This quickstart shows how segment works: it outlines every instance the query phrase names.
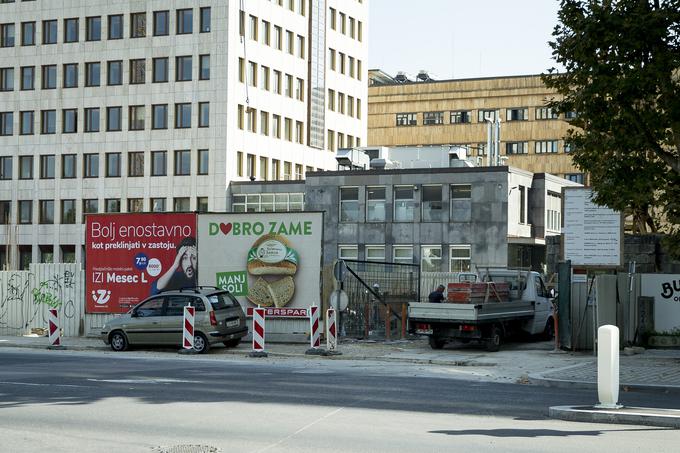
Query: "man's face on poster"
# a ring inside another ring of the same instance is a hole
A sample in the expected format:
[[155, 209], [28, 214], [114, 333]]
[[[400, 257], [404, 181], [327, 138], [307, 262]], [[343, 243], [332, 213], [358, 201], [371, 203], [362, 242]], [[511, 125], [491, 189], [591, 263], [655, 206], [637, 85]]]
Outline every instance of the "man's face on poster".
[[195, 246], [191, 246], [187, 248], [182, 257], [181, 264], [182, 269], [187, 278], [194, 278], [196, 274], [197, 268], [197, 250]]

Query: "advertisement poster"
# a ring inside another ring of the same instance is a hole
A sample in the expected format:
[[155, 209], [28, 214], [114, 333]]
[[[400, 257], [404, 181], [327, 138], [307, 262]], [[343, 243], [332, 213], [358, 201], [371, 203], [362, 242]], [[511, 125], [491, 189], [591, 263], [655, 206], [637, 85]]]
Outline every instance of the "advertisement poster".
[[229, 291], [239, 300], [246, 313], [250, 314], [253, 307], [267, 307], [266, 317], [307, 317], [307, 307], [313, 304], [320, 305], [320, 273], [322, 245], [323, 214], [315, 212], [269, 212], [271, 213], [223, 214], [201, 214], [198, 219], [199, 241], [199, 254], [201, 262], [200, 285], [221, 287]]
[[680, 275], [676, 274], [641, 274], [641, 295], [654, 298], [654, 330], [658, 332], [669, 332], [680, 328]]
[[138, 214], [95, 214], [86, 216], [86, 313], [124, 313], [147, 297], [162, 290], [196, 286], [198, 279], [198, 262], [196, 234], [196, 213], [142, 213]]

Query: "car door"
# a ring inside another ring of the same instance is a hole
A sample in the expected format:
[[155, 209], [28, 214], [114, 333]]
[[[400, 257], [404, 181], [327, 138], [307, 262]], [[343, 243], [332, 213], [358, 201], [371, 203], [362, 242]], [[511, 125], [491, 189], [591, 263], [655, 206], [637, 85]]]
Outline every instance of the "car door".
[[201, 307], [205, 311], [204, 305], [200, 298], [188, 295], [167, 295], [167, 305], [165, 314], [162, 325], [163, 333], [163, 338], [164, 344], [181, 344], [183, 336], [183, 326], [184, 306], [191, 305], [196, 307], [194, 327], [196, 326], [199, 319]]
[[147, 300], [136, 307], [133, 311], [126, 333], [131, 344], [159, 344], [159, 339], [162, 335], [163, 307], [164, 309], [165, 296], [158, 296]]
[[549, 294], [540, 276], [536, 275], [534, 280], [536, 300], [535, 301], [535, 313], [533, 327], [531, 333], [534, 334], [540, 333], [544, 331], [548, 318], [552, 315], [553, 309], [549, 296]]

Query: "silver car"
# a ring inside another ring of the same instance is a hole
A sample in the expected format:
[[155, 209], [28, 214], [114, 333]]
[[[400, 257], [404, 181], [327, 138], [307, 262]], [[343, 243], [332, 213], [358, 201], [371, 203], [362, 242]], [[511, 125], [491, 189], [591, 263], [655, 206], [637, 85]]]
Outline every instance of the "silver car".
[[241, 340], [248, 332], [245, 315], [237, 300], [227, 291], [212, 287], [197, 287], [163, 292], [145, 299], [125, 314], [108, 321], [101, 331], [101, 339], [115, 351], [124, 351], [131, 345], [181, 345], [183, 337], [183, 307], [190, 305], [195, 307], [194, 338], [194, 350], [199, 353], [206, 353], [212, 344], [220, 342], [229, 347], [237, 346]]

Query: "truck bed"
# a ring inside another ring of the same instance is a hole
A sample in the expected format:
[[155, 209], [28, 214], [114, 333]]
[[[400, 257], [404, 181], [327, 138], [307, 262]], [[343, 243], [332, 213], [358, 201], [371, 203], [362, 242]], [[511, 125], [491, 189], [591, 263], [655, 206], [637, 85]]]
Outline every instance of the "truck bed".
[[415, 302], [409, 304], [408, 313], [408, 318], [413, 321], [428, 322], [454, 322], [481, 323], [499, 320], [506, 320], [528, 318], [534, 316], [535, 310], [533, 302], [519, 300], [507, 302], [490, 302], [479, 304], [437, 303], [429, 303]]

